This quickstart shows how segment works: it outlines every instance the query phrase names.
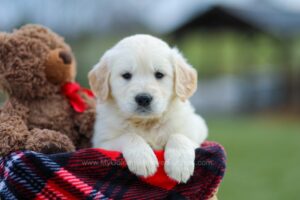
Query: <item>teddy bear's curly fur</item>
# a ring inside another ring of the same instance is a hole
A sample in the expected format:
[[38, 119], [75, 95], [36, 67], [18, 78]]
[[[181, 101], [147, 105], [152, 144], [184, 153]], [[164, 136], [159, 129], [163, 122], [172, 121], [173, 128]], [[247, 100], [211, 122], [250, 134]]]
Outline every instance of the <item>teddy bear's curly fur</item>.
[[95, 115], [95, 103], [94, 99], [83, 93], [81, 95], [87, 105], [87, 109], [81, 113], [74, 111], [68, 100], [61, 91], [62, 86], [67, 82], [74, 82], [76, 71], [76, 64], [70, 48], [61, 37], [46, 28], [36, 25], [26, 25], [10, 33], [0, 33], [0, 88], [8, 94], [8, 99], [0, 110], [0, 157], [13, 151], [20, 150], [32, 150], [45, 153], [51, 153], [72, 151], [77, 148], [88, 147], [92, 132]]

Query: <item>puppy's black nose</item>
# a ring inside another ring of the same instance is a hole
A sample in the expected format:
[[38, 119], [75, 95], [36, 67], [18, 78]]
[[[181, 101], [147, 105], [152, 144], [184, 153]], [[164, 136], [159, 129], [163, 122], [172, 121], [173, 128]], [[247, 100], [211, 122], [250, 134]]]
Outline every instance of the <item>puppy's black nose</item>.
[[149, 106], [153, 98], [152, 97], [152, 96], [146, 93], [140, 93], [142, 94], [138, 94], [135, 98], [136, 103], [140, 106], [145, 107]]

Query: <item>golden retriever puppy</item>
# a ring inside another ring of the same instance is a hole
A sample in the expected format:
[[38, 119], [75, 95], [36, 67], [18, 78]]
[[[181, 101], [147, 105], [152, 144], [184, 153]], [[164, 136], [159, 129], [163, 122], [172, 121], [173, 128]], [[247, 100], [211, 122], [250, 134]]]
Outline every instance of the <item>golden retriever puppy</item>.
[[165, 149], [165, 171], [170, 177], [179, 182], [187, 182], [194, 170], [195, 149], [207, 138], [207, 127], [203, 119], [195, 113], [188, 99], [196, 90], [197, 82], [197, 73], [186, 61], [176, 48], [171, 48], [163, 41], [152, 36], [139, 34], [131, 36], [122, 40], [106, 52], [100, 60], [89, 73], [89, 83], [97, 98], [97, 115], [92, 143], [94, 147], [112, 150], [121, 151], [128, 165], [130, 171], [138, 175], [146, 177], [154, 174], [158, 166], [158, 161], [153, 150]]

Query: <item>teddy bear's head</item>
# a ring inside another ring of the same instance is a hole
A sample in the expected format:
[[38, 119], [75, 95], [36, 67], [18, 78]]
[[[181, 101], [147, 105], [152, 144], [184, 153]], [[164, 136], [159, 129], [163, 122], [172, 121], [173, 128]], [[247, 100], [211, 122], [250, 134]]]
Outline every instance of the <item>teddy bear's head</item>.
[[41, 98], [58, 91], [63, 84], [70, 81], [74, 81], [76, 72], [76, 63], [70, 48], [64, 41], [62, 38], [47, 28], [37, 25], [26, 25], [10, 33], [0, 33], [0, 87], [10, 95], [20, 98]]

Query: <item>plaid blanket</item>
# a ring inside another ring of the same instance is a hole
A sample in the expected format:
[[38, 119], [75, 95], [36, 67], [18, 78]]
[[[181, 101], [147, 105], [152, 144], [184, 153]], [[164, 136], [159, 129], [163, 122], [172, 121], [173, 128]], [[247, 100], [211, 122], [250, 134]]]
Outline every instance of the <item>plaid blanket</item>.
[[[164, 171], [162, 162], [161, 163], [156, 174], [148, 178], [137, 177], [129, 171], [122, 155], [118, 152], [108, 151], [100, 149], [85, 149], [70, 153], [64, 153], [49, 155], [28, 151], [22, 151], [13, 153], [5, 157], [0, 158], [0, 199], [94, 199], [152, 199], [206, 199], [210, 198], [221, 182], [225, 169], [225, 156], [224, 149], [219, 144], [212, 142], [205, 142], [202, 147], [196, 150], [195, 169], [194, 175], [190, 179], [187, 184], [178, 184], [167, 176]], [[156, 151], [157, 160], [163, 161], [163, 151]]]

